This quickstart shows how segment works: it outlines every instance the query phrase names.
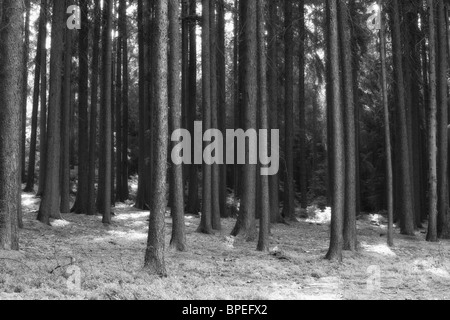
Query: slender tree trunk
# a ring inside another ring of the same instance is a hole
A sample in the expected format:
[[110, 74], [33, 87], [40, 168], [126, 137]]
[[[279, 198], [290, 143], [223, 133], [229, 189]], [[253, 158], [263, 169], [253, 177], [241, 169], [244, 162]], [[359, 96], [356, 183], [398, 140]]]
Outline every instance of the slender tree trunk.
[[430, 74], [429, 78], [430, 84], [430, 104], [429, 109], [428, 142], [429, 170], [428, 174], [429, 180], [429, 188], [428, 192], [429, 200], [429, 224], [428, 228], [427, 241], [434, 242], [438, 242], [437, 223], [438, 206], [437, 173], [437, 91], [437, 84], [436, 65], [437, 61], [436, 46], [435, 10], [435, 4], [434, 0], [428, 0], [429, 17], [429, 21], [428, 25], [429, 29], [429, 41], [430, 63]]
[[129, 199], [128, 172], [128, 154], [129, 122], [129, 78], [128, 57], [129, 59], [128, 50], [128, 32], [127, 23], [126, 4], [126, 0], [122, 0], [120, 14], [122, 18], [121, 20], [122, 38], [122, 50], [123, 60], [122, 64], [123, 70], [122, 116], [123, 117], [122, 122], [122, 161], [121, 169], [122, 175], [122, 185], [121, 189], [122, 201], [125, 201]]
[[27, 183], [26, 170], [26, 138], [27, 118], [27, 114], [28, 92], [29, 94], [28, 85], [28, 66], [29, 58], [30, 36], [30, 0], [25, 0], [25, 16], [24, 39], [23, 43], [24, 49], [24, 53], [23, 57], [24, 61], [23, 66], [23, 75], [22, 79], [23, 83], [22, 108], [23, 108], [22, 115], [22, 129], [21, 152], [21, 177], [22, 183]]
[[54, 0], [53, 5], [52, 31], [51, 42], [50, 77], [50, 94], [48, 112], [47, 147], [47, 151], [45, 177], [45, 185], [44, 192], [37, 219], [43, 223], [50, 224], [50, 218], [57, 219], [61, 219], [60, 210], [60, 157], [61, 153], [60, 146], [60, 129], [61, 125], [60, 120], [60, 110], [62, 83], [63, 38], [65, 28], [64, 23], [65, 1]]
[[100, 158], [100, 167], [99, 196], [97, 201], [101, 201], [96, 205], [103, 216], [103, 223], [107, 224], [111, 224], [111, 185], [112, 163], [111, 159], [112, 153], [111, 143], [112, 121], [112, 114], [111, 110], [112, 102], [112, 41], [111, 37], [112, 23], [112, 13], [113, 5], [112, 0], [105, 0], [103, 3], [103, 20], [102, 53], [102, 98], [100, 118], [101, 125], [100, 130], [101, 143]]
[[345, 187], [345, 203], [344, 226], [344, 241], [343, 245], [345, 250], [355, 251], [357, 243], [356, 236], [356, 203], [357, 199], [356, 194], [356, 160], [355, 109], [353, 87], [353, 74], [352, 63], [351, 40], [349, 21], [348, 8], [344, 0], [340, 0], [339, 5], [341, 52], [342, 69], [343, 79], [343, 94], [345, 126], [345, 159], [346, 164], [345, 172], [346, 176]]
[[[219, 129], [218, 91], [217, 70], [217, 36], [216, 11], [216, 0], [210, 0], [209, 3], [210, 7], [209, 11], [210, 17], [210, 37], [211, 77], [210, 81], [211, 91], [211, 127], [214, 129]], [[212, 165], [212, 178], [211, 180], [212, 188], [211, 192], [212, 196], [212, 228], [215, 230], [221, 230], [220, 194], [220, 169], [219, 164], [216, 163]]]
[[285, 25], [285, 33], [284, 37], [285, 49], [285, 154], [286, 172], [284, 182], [284, 216], [289, 220], [295, 220], [295, 207], [294, 200], [295, 196], [294, 191], [294, 167], [293, 160], [294, 138], [294, 121], [293, 92], [293, 79], [294, 67], [293, 58], [294, 42], [293, 38], [294, 34], [293, 21], [293, 9], [292, 0], [285, 0], [284, 3]]
[[160, 276], [167, 276], [164, 258], [165, 236], [165, 212], [167, 203], [166, 198], [166, 183], [167, 161], [168, 137], [168, 112], [167, 108], [168, 102], [168, 64], [167, 60], [168, 42], [168, 3], [164, 0], [156, 0], [156, 39], [155, 43], [156, 47], [155, 90], [155, 133], [154, 137], [155, 157], [154, 180], [152, 192], [151, 211], [148, 236], [148, 240], [145, 258], [145, 266], [149, 271], [154, 272]]
[[[210, 8], [208, 0], [202, 0], [202, 89], [203, 129], [205, 132], [211, 128], [211, 88], [210, 83], [211, 77], [210, 30]], [[212, 174], [212, 167], [204, 161], [202, 167], [203, 174], [202, 193], [202, 212], [200, 225], [197, 232], [208, 234], [212, 234], [212, 190], [211, 186]], [[204, 143], [204, 147], [206, 147], [207, 143]]]
[[[171, 115], [170, 119], [172, 132], [182, 128], [182, 110], [181, 87], [182, 82], [180, 77], [181, 71], [181, 38], [179, 21], [180, 15], [178, 0], [169, 0], [169, 49], [169, 94], [168, 98]], [[171, 247], [179, 251], [186, 251], [186, 241], [184, 211], [184, 195], [183, 172], [182, 165], [171, 164], [171, 181], [172, 201], [171, 205], [173, 221]], [[171, 146], [175, 147], [180, 141], [173, 141]]]
[[96, 167], [97, 136], [98, 114], [98, 95], [99, 73], [99, 60], [100, 48], [99, 44], [100, 40], [101, 12], [100, 7], [100, 0], [94, 0], [94, 16], [93, 20], [94, 24], [93, 47], [92, 55], [91, 92], [90, 126], [89, 139], [89, 158], [88, 181], [88, 190], [87, 215], [95, 215], [96, 211], [95, 204], [95, 189]]
[[122, 42], [123, 38], [122, 19], [121, 12], [123, 0], [119, 1], [119, 27], [118, 36], [116, 40], [116, 55], [115, 82], [115, 111], [114, 109], [115, 117], [116, 147], [115, 158], [115, 201], [119, 202], [123, 202], [122, 189], [122, 141], [123, 143], [122, 134], [122, 107], [123, 99], [122, 95], [123, 91], [122, 86]]
[[[196, 119], [197, 111], [197, 58], [196, 25], [195, 20], [191, 20], [189, 30], [189, 81], [188, 79], [189, 87], [189, 98], [188, 128], [192, 137], [194, 133], [194, 123]], [[189, 189], [187, 209], [186, 211], [193, 214], [198, 214], [200, 210], [199, 198], [198, 177], [198, 166], [194, 164], [189, 166]], [[192, 17], [196, 15], [196, 0], [191, 0], [190, 2], [189, 15]]]
[[344, 130], [343, 125], [344, 121], [344, 117], [341, 98], [340, 62], [339, 51], [339, 30], [337, 1], [333, 0], [327, 0], [327, 6], [329, 6], [329, 11], [330, 33], [328, 38], [330, 42], [330, 73], [332, 88], [332, 100], [331, 111], [332, 131], [328, 133], [332, 138], [332, 180], [333, 184], [332, 203], [331, 233], [330, 246], [326, 258], [330, 260], [342, 260], [343, 236], [343, 222], [345, 206], [345, 159]]
[[388, 103], [387, 77], [386, 56], [386, 45], [385, 30], [382, 0], [379, 0], [379, 5], [381, 17], [380, 40], [380, 51], [382, 71], [382, 76], [381, 83], [383, 94], [384, 123], [386, 148], [386, 175], [388, 219], [388, 244], [391, 248], [394, 244], [393, 239], [393, 213], [394, 209], [393, 198], [393, 179], [392, 156], [391, 138], [390, 121], [390, 115]]
[[39, 19], [38, 36], [35, 61], [35, 71], [33, 95], [32, 125], [29, 157], [27, 175], [27, 182], [24, 192], [34, 192], [35, 176], [36, 155], [37, 141], [37, 132], [38, 120], [41, 77], [41, 69], [42, 55], [45, 54], [44, 37], [45, 33], [44, 31], [46, 19], [45, 18], [45, 8], [44, 1], [41, 1]]
[[[65, 42], [64, 65], [63, 92], [63, 102], [61, 114], [61, 200], [60, 209], [61, 213], [70, 213], [70, 120], [71, 98], [71, 82], [72, 60], [72, 35], [73, 31], [65, 27]], [[68, 4], [72, 3], [68, 0]]]
[[21, 94], [23, 70], [23, 22], [22, 17], [24, 6], [23, 1], [9, 0], [1, 0], [0, 5], [0, 39], [1, 43], [0, 50], [0, 146], [1, 153], [0, 158], [0, 250], [19, 250], [18, 218], [21, 208], [21, 174], [20, 170], [21, 164], [21, 128], [22, 119]]
[[300, 123], [299, 121], [300, 129], [300, 146], [299, 150], [300, 162], [300, 175], [299, 179], [300, 183], [301, 203], [301, 208], [306, 209], [308, 204], [307, 197], [308, 192], [307, 187], [307, 158], [306, 153], [307, 149], [306, 124], [306, 112], [305, 89], [305, 43], [306, 39], [305, 20], [305, 15], [304, 0], [299, 1], [300, 18], [299, 23], [300, 31], [299, 29], [300, 36], [299, 47], [299, 107]]
[[[274, 0], [270, 0], [268, 4], [269, 20], [267, 24], [268, 40], [268, 86], [270, 91], [268, 99], [269, 99], [270, 117], [270, 128], [273, 130], [279, 130], [278, 117], [278, 79], [277, 50], [278, 46], [277, 25], [277, 21], [278, 1]], [[271, 222], [274, 223], [282, 222], [283, 220], [280, 213], [279, 194], [279, 173], [269, 177], [270, 185], [270, 210]]]
[[[258, 47], [259, 55], [258, 59], [259, 81], [260, 121], [259, 129], [264, 130], [268, 133], [269, 126], [268, 115], [268, 103], [267, 74], [266, 42], [265, 31], [265, 9], [267, 4], [266, 0], [257, 0], [258, 33]], [[260, 175], [260, 198], [256, 201], [261, 202], [261, 211], [259, 235], [257, 250], [262, 251], [267, 251], [269, 248], [269, 236], [270, 214], [269, 187], [269, 177], [266, 175]], [[260, 138], [263, 141], [268, 141], [268, 137], [260, 134]], [[269, 149], [268, 145], [262, 146], [268, 153]]]
[[47, 22], [47, 0], [42, 0], [41, 5], [41, 9], [43, 13], [44, 25], [42, 29], [42, 49], [40, 65], [41, 71], [40, 105], [39, 133], [39, 151], [40, 155], [39, 166], [39, 180], [37, 196], [42, 196], [44, 191], [45, 185], [45, 168], [47, 149], [47, 80], [47, 52], [45, 44], [47, 39], [47, 30], [46, 26]]

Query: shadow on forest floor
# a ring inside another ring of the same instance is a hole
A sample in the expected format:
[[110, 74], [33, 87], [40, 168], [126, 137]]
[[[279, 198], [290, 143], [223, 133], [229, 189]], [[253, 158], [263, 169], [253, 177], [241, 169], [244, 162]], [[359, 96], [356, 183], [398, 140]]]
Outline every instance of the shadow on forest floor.
[[[43, 225], [35, 220], [39, 201], [30, 194], [23, 194], [24, 228], [20, 233], [20, 253], [0, 253], [0, 299], [299, 299], [450, 299], [450, 242], [430, 244], [424, 241], [425, 235], [419, 231], [414, 241], [395, 234], [396, 247], [390, 249], [385, 244], [386, 226], [373, 215], [358, 220], [358, 238], [360, 245], [358, 253], [345, 253], [344, 263], [331, 263], [323, 259], [327, 251], [329, 238], [329, 224], [321, 220], [302, 220], [291, 225], [275, 225], [272, 230], [270, 254], [255, 252], [256, 243], [245, 242], [228, 236], [235, 222], [232, 218], [223, 220], [223, 231], [211, 236], [195, 233], [200, 220], [196, 217], [187, 216], [186, 223], [189, 251], [185, 253], [166, 252], [166, 261], [169, 277], [164, 279], [149, 275], [142, 270], [148, 227], [148, 212], [139, 211], [126, 204], [117, 205], [112, 225], [105, 227], [101, 222], [101, 218], [69, 214], [63, 216], [64, 220], [54, 221], [52, 227]], [[169, 243], [171, 230], [171, 218], [167, 216], [166, 238]], [[80, 286], [75, 285], [80, 270]]]

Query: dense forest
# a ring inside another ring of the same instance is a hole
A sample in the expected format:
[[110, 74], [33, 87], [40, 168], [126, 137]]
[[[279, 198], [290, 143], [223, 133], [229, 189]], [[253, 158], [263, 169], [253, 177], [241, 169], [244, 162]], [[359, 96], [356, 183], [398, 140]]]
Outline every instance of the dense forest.
[[[148, 274], [165, 277], [178, 272], [175, 266], [191, 250], [199, 252], [198, 238], [204, 251], [223, 239], [279, 259], [294, 260], [282, 249], [296, 239], [303, 247], [307, 237], [313, 247], [326, 240], [328, 248], [317, 255], [340, 264], [364, 251], [363, 243], [371, 242], [362, 221], [378, 216], [375, 242], [384, 241], [387, 250], [402, 250], [416, 245], [441, 251], [450, 237], [449, 185], [449, 124], [450, 2], [443, 0], [371, 1], [347, 0], [37, 0], [0, 0], [0, 251], [33, 254], [30, 230], [38, 230], [41, 238], [54, 234], [53, 247], [71, 233], [60, 231], [65, 222], [79, 226], [84, 238], [111, 231], [143, 213], [135, 223], [145, 229], [147, 242], [131, 258]], [[304, 231], [325, 225], [325, 232]], [[86, 250], [97, 245], [92, 239], [85, 243]], [[325, 215], [327, 221], [318, 223], [318, 217]], [[10, 260], [32, 261], [23, 257]]]

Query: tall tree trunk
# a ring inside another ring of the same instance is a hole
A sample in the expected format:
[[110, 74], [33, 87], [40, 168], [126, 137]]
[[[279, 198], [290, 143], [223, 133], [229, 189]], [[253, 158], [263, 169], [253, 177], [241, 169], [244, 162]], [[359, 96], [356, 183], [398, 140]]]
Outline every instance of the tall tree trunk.
[[450, 231], [448, 207], [449, 202], [448, 185], [448, 140], [447, 129], [449, 121], [448, 104], [448, 81], [447, 42], [446, 21], [444, 0], [437, 0], [438, 22], [437, 28], [438, 32], [438, 48], [439, 68], [438, 75], [439, 93], [437, 113], [437, 119], [439, 119], [437, 125], [438, 151], [437, 168], [438, 216], [438, 237], [443, 238], [450, 238]]
[[[188, 91], [189, 93], [189, 97], [188, 128], [192, 136], [194, 133], [194, 123], [196, 119], [197, 111], [197, 47], [196, 22], [192, 19], [196, 14], [196, 0], [190, 0], [189, 14], [191, 18], [189, 29], [189, 81], [188, 79], [189, 87]], [[194, 164], [189, 166], [189, 188], [187, 209], [186, 211], [193, 214], [197, 214], [200, 211], [198, 182], [198, 166]]]
[[392, 34], [393, 40], [394, 70], [395, 81], [397, 85], [397, 96], [398, 102], [397, 113], [397, 117], [399, 124], [399, 135], [398, 139], [399, 153], [399, 162], [400, 166], [399, 171], [400, 197], [399, 202], [401, 218], [401, 228], [402, 234], [410, 235], [414, 235], [414, 221], [412, 197], [411, 169], [408, 135], [408, 125], [406, 111], [403, 64], [401, 50], [400, 8], [398, 0], [393, 0], [393, 30]]
[[116, 40], [116, 50], [115, 54], [116, 60], [115, 76], [115, 101], [114, 105], [115, 123], [114, 121], [115, 127], [116, 146], [115, 159], [115, 201], [119, 202], [123, 202], [122, 191], [122, 132], [122, 105], [123, 101], [122, 94], [123, 93], [122, 86], [122, 42], [123, 36], [122, 21], [122, 17], [120, 13], [122, 5], [122, 0], [119, 3], [119, 27], [118, 36]]
[[149, 227], [147, 247], [145, 257], [145, 267], [149, 270], [161, 276], [166, 276], [167, 273], [164, 258], [165, 227], [166, 193], [167, 154], [168, 142], [168, 90], [167, 86], [168, 80], [168, 64], [167, 60], [168, 42], [168, 3], [164, 0], [156, 0], [156, 38], [155, 45], [156, 49], [155, 88], [155, 117], [154, 154], [155, 158], [154, 181], [152, 190], [151, 213]]
[[122, 177], [122, 185], [121, 189], [122, 201], [125, 201], [129, 199], [128, 172], [128, 153], [129, 121], [129, 86], [128, 49], [128, 32], [127, 23], [126, 4], [126, 0], [122, 0], [120, 13], [121, 17], [122, 41], [122, 50], [123, 60], [122, 64], [123, 70], [122, 116], [123, 117], [122, 122], [122, 163], [121, 167]]
[[429, 188], [428, 192], [429, 202], [429, 224], [428, 228], [427, 241], [434, 242], [438, 242], [437, 225], [438, 204], [437, 175], [437, 93], [437, 83], [436, 66], [437, 62], [436, 45], [435, 11], [436, 8], [434, 0], [428, 0], [429, 20], [428, 26], [429, 28], [429, 41], [430, 63], [430, 74], [429, 79], [430, 91], [430, 95], [428, 135], [428, 142], [429, 170], [428, 174], [429, 180]]
[[99, 196], [96, 201], [101, 201], [96, 205], [103, 216], [103, 223], [107, 224], [111, 224], [111, 185], [112, 163], [111, 159], [112, 153], [111, 140], [112, 126], [112, 114], [111, 110], [112, 102], [112, 41], [111, 37], [112, 23], [112, 13], [113, 5], [112, 0], [105, 0], [103, 3], [103, 24], [102, 47], [102, 98], [100, 118], [100, 135], [101, 139], [100, 162]]
[[[211, 61], [210, 65], [211, 75], [210, 81], [211, 91], [211, 125], [212, 129], [219, 129], [218, 91], [217, 70], [217, 36], [216, 11], [216, 0], [210, 0], [209, 3], [210, 7], [209, 11], [210, 17], [210, 53]], [[215, 230], [221, 230], [220, 194], [220, 171], [219, 164], [216, 163], [212, 165], [212, 174], [211, 181], [212, 187], [211, 191], [212, 199], [212, 228]]]
[[28, 66], [29, 58], [30, 36], [30, 0], [25, 0], [25, 16], [24, 39], [23, 43], [24, 49], [24, 53], [23, 57], [24, 61], [23, 66], [23, 75], [22, 79], [23, 83], [22, 108], [22, 128], [21, 135], [22, 133], [21, 148], [21, 177], [22, 183], [27, 182], [26, 175], [26, 138], [27, 118], [27, 114], [28, 92], [29, 94], [28, 85]]
[[60, 210], [60, 156], [61, 152], [60, 147], [60, 129], [61, 125], [60, 120], [60, 109], [62, 85], [63, 40], [64, 28], [65, 1], [54, 0], [53, 5], [52, 31], [51, 42], [50, 75], [50, 94], [48, 110], [47, 148], [44, 192], [37, 219], [43, 223], [50, 224], [50, 218], [57, 219], [61, 219]]
[[330, 26], [328, 39], [330, 42], [330, 73], [332, 88], [332, 103], [330, 112], [332, 125], [332, 131], [327, 133], [331, 136], [332, 142], [332, 187], [332, 208], [330, 249], [325, 257], [330, 260], [342, 260], [343, 236], [343, 222], [345, 206], [345, 162], [344, 127], [343, 129], [344, 117], [342, 103], [340, 71], [338, 14], [337, 1], [333, 0], [327, 0], [327, 4], [330, 15], [329, 18]]
[[[266, 44], [265, 30], [265, 16], [266, 0], [257, 0], [257, 4], [258, 32], [257, 36], [258, 44], [258, 51], [259, 89], [260, 113], [259, 126], [261, 130], [266, 130], [267, 134], [266, 136], [260, 134], [260, 138], [263, 141], [268, 141], [268, 132], [269, 128], [268, 111], [267, 71]], [[260, 185], [260, 197], [256, 200], [261, 203], [261, 211], [259, 235], [257, 250], [262, 251], [267, 251], [269, 248], [269, 236], [270, 214], [269, 187], [269, 177], [266, 175], [261, 175], [259, 179]], [[268, 144], [263, 146], [268, 155], [269, 148]], [[264, 169], [262, 165], [260, 169]]]
[[341, 52], [342, 69], [343, 79], [343, 100], [345, 128], [345, 172], [346, 176], [345, 187], [345, 203], [344, 226], [344, 241], [343, 245], [345, 250], [356, 251], [356, 203], [357, 199], [356, 194], [356, 147], [355, 124], [355, 109], [353, 87], [353, 72], [352, 63], [351, 40], [349, 21], [348, 8], [344, 0], [340, 0], [339, 5]]
[[47, 0], [42, 0], [41, 4], [41, 8], [43, 15], [44, 25], [42, 29], [42, 50], [40, 64], [41, 72], [40, 77], [41, 77], [40, 100], [39, 131], [39, 152], [40, 156], [39, 165], [39, 179], [37, 196], [42, 196], [44, 191], [45, 185], [45, 169], [47, 149], [47, 79], [47, 50], [45, 45], [47, 38], [47, 30], [46, 26], [47, 22]]
[[[277, 62], [278, 58], [277, 51], [278, 46], [277, 23], [278, 1], [274, 0], [270, 0], [268, 4], [269, 20], [267, 24], [268, 40], [268, 86], [270, 91], [268, 99], [269, 99], [270, 117], [270, 128], [273, 130], [279, 130], [278, 117], [278, 67]], [[270, 210], [271, 222], [274, 223], [282, 222], [283, 220], [280, 213], [279, 194], [279, 173], [269, 177], [270, 185]]]
[[[202, 0], [202, 88], [203, 130], [206, 131], [211, 128], [211, 88], [210, 83], [211, 77], [210, 30], [210, 8], [208, 0]], [[212, 176], [212, 167], [204, 161], [202, 167], [202, 212], [200, 225], [197, 232], [208, 234], [212, 234], [212, 190], [211, 186]], [[204, 147], [206, 147], [207, 143], [204, 143]]]
[[[61, 198], [60, 209], [61, 213], [70, 213], [70, 120], [71, 98], [71, 82], [72, 60], [72, 48], [73, 44], [72, 39], [72, 35], [73, 31], [65, 27], [65, 38], [64, 69], [63, 87], [61, 115]], [[68, 1], [68, 5], [72, 3], [72, 1]]]
[[[218, 89], [218, 108], [219, 128], [221, 132], [226, 132], [226, 127], [227, 114], [226, 111], [227, 106], [226, 103], [226, 57], [225, 34], [225, 0], [217, 0], [217, 41], [217, 67]], [[226, 163], [220, 166], [220, 179], [219, 194], [220, 210], [221, 216], [225, 218], [230, 216], [227, 210], [227, 166]], [[224, 155], [226, 151], [225, 145], [223, 153]]]
[[97, 140], [98, 110], [98, 96], [99, 74], [100, 35], [101, 17], [100, 0], [95, 0], [94, 3], [93, 21], [94, 25], [93, 34], [92, 68], [91, 79], [91, 99], [89, 143], [89, 158], [88, 181], [88, 188], [87, 215], [95, 215], [96, 211], [95, 204], [95, 191], [96, 163]]
[[27, 182], [24, 192], [34, 192], [36, 158], [37, 138], [37, 132], [38, 120], [41, 79], [41, 69], [42, 55], [45, 54], [45, 46], [44, 39], [45, 32], [44, 30], [46, 21], [45, 16], [45, 0], [42, 0], [40, 7], [38, 35], [35, 60], [35, 70], [33, 94], [32, 126], [28, 166], [27, 175]]
[[18, 218], [21, 207], [21, 197], [20, 193], [21, 185], [20, 159], [21, 151], [21, 128], [22, 119], [21, 94], [23, 70], [23, 22], [22, 17], [24, 6], [22, 1], [10, 0], [1, 0], [0, 5], [0, 38], [1, 42], [0, 51], [0, 146], [1, 153], [0, 158], [0, 250], [19, 250]]
[[82, 27], [79, 31], [79, 40], [78, 44], [79, 58], [79, 66], [78, 89], [79, 93], [78, 116], [78, 177], [77, 194], [75, 203], [71, 211], [78, 214], [87, 214], [88, 209], [87, 205], [88, 199], [88, 179], [89, 157], [88, 153], [89, 147], [88, 119], [88, 82], [89, 66], [88, 51], [89, 41], [88, 0], [80, 0], [81, 20]]
[[[181, 87], [182, 82], [180, 77], [181, 71], [181, 38], [179, 21], [180, 15], [178, 0], [169, 0], [169, 76], [169, 94], [168, 98], [171, 115], [170, 117], [171, 129], [172, 132], [182, 128], [182, 110]], [[171, 206], [173, 221], [171, 247], [179, 251], [186, 251], [186, 241], [184, 211], [184, 196], [183, 169], [182, 165], [171, 164], [171, 186], [172, 198]], [[171, 146], [175, 147], [180, 141], [173, 141]]]
[[294, 202], [295, 198], [294, 187], [294, 166], [293, 162], [294, 136], [294, 126], [293, 87], [293, 81], [294, 67], [293, 58], [294, 44], [293, 11], [292, 0], [285, 0], [284, 4], [285, 24], [285, 33], [284, 37], [285, 51], [285, 154], [286, 172], [284, 182], [284, 216], [289, 220], [295, 220], [295, 206]]
[[[257, 81], [258, 76], [257, 67], [257, 11], [256, 0], [251, 0], [246, 2], [243, 11], [245, 24], [243, 25], [244, 39], [245, 44], [244, 49], [243, 65], [244, 69], [243, 82], [243, 106], [245, 117], [245, 130], [256, 130], [257, 126], [257, 104], [258, 100]], [[247, 144], [245, 153], [246, 163], [243, 170], [242, 185], [242, 199], [238, 219], [236, 224], [232, 233], [233, 236], [242, 236], [248, 240], [253, 240], [256, 236], [256, 223], [255, 219], [256, 203], [256, 183], [257, 165], [251, 164], [249, 161], [251, 153], [256, 151]]]
[[386, 155], [386, 175], [388, 219], [388, 244], [391, 248], [394, 244], [393, 239], [393, 212], [394, 208], [393, 199], [393, 179], [392, 156], [390, 121], [390, 115], [388, 103], [387, 75], [386, 58], [386, 44], [384, 18], [384, 13], [382, 4], [382, 0], [379, 0], [379, 8], [381, 16], [380, 41], [380, 50], [382, 73], [381, 85], [383, 93], [384, 126], [385, 131]]
[[300, 175], [299, 179], [300, 183], [301, 203], [301, 208], [306, 209], [308, 204], [307, 197], [308, 192], [307, 187], [307, 158], [306, 153], [307, 149], [306, 124], [306, 112], [305, 89], [305, 48], [306, 44], [305, 15], [304, 0], [300, 0], [299, 5], [300, 14], [299, 27], [300, 38], [299, 45], [300, 45], [299, 52], [299, 109], [300, 143], [299, 151], [300, 161]]

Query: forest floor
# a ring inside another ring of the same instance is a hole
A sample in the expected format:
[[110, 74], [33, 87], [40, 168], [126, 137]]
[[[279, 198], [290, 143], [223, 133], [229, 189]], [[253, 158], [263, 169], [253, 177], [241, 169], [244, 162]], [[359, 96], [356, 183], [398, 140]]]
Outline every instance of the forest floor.
[[[100, 217], [68, 214], [60, 221], [54, 221], [52, 227], [41, 224], [35, 220], [39, 201], [30, 194], [23, 194], [24, 229], [20, 231], [20, 253], [0, 252], [0, 299], [227, 299], [298, 299], [450, 299], [450, 242], [431, 244], [424, 241], [424, 230], [418, 232], [416, 237], [406, 237], [396, 234], [395, 239], [396, 246], [391, 249], [386, 246], [386, 226], [382, 218], [376, 215], [367, 215], [358, 220], [359, 249], [357, 253], [345, 253], [343, 263], [332, 263], [323, 259], [329, 245], [329, 211], [321, 212], [313, 208], [309, 208], [310, 219], [302, 219], [290, 225], [277, 225], [272, 228], [271, 253], [256, 252], [256, 244], [229, 237], [235, 219], [223, 219], [223, 231], [214, 235], [204, 235], [196, 233], [199, 217], [187, 216], [186, 222], [189, 251], [181, 254], [167, 250], [166, 263], [169, 276], [163, 279], [147, 274], [142, 268], [147, 236], [148, 212], [140, 212], [126, 204], [119, 205], [115, 210], [116, 215], [111, 226], [102, 225]], [[169, 243], [171, 230], [171, 219], [167, 216], [166, 238]]]

